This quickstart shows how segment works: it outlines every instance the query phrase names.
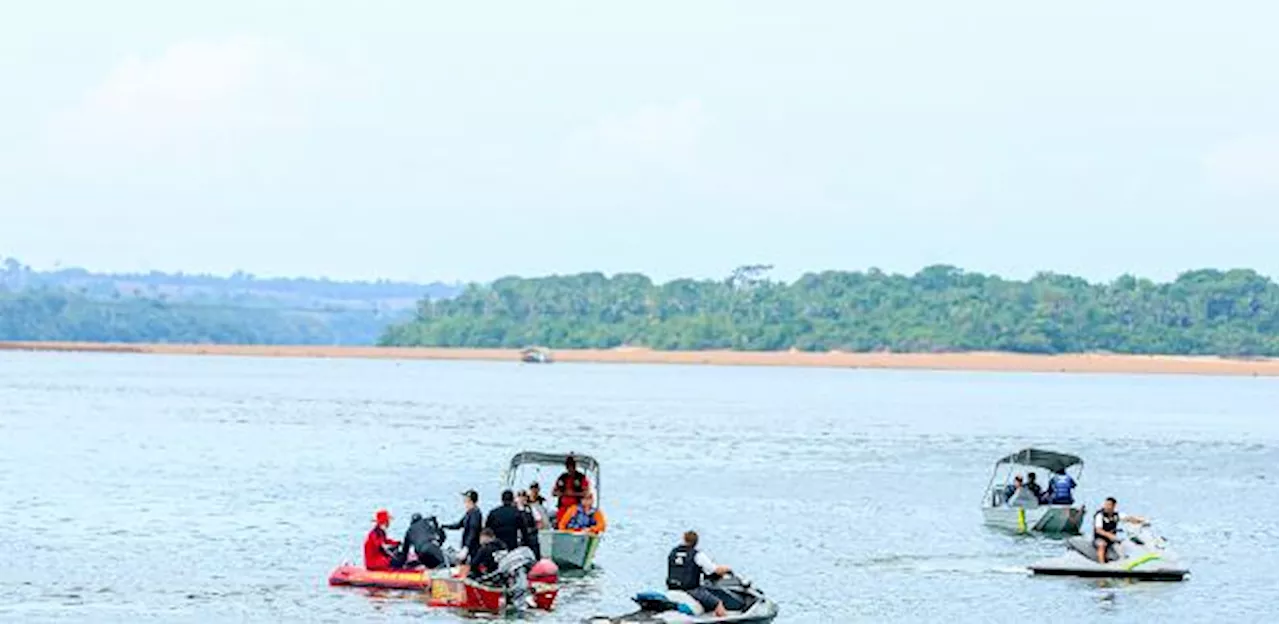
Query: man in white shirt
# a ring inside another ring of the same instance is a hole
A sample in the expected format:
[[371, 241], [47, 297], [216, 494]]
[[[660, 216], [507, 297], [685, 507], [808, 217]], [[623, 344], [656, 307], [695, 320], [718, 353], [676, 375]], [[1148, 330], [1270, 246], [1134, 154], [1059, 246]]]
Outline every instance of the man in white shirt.
[[705, 611], [714, 613], [716, 617], [725, 617], [726, 611], [723, 601], [701, 584], [704, 577], [722, 576], [732, 571], [730, 567], [716, 564], [706, 553], [700, 552], [696, 549], [699, 537], [695, 531], [686, 531], [683, 536], [682, 544], [673, 549], [669, 555], [667, 585], [669, 589], [678, 589], [687, 593], [701, 604]]
[[1107, 563], [1107, 551], [1111, 545], [1120, 542], [1117, 533], [1120, 521], [1136, 524], [1145, 524], [1146, 520], [1139, 516], [1132, 516], [1116, 512], [1117, 500], [1109, 496], [1105, 501], [1101, 509], [1095, 512], [1093, 529], [1094, 535], [1094, 545], [1097, 550], [1097, 561], [1101, 564]]

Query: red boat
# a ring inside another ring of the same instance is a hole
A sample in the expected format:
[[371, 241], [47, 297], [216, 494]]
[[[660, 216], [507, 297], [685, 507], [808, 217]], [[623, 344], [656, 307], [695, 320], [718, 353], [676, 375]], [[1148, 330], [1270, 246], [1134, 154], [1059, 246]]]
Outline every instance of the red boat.
[[[507, 608], [510, 589], [481, 584], [473, 580], [456, 578], [450, 571], [401, 570], [373, 571], [348, 563], [336, 567], [329, 577], [329, 585], [412, 590], [425, 590], [429, 592], [428, 605], [435, 607], [449, 607], [474, 611], [501, 612]], [[558, 567], [548, 559], [534, 564], [528, 573], [527, 597], [531, 598], [529, 606], [544, 610], [551, 610], [558, 594]]]

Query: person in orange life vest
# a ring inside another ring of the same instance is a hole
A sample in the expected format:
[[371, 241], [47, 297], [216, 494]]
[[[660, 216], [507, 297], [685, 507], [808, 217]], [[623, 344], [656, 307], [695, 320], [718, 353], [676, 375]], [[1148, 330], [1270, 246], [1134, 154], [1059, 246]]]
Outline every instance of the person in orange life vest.
[[372, 571], [393, 569], [391, 563], [395, 548], [399, 546], [399, 542], [388, 537], [386, 532], [392, 520], [391, 514], [386, 509], [380, 509], [375, 513], [374, 524], [365, 541], [364, 548], [365, 568]]
[[582, 499], [583, 495], [591, 489], [591, 484], [587, 476], [577, 470], [576, 460], [571, 456], [565, 458], [566, 471], [559, 476], [553, 487], [552, 496], [558, 499], [557, 520], [561, 519], [568, 509], [578, 504]]
[[560, 519], [558, 528], [563, 531], [585, 532], [595, 534], [602, 534], [607, 529], [607, 522], [604, 513], [596, 507], [594, 494], [589, 491], [583, 496], [581, 504], [571, 507]]

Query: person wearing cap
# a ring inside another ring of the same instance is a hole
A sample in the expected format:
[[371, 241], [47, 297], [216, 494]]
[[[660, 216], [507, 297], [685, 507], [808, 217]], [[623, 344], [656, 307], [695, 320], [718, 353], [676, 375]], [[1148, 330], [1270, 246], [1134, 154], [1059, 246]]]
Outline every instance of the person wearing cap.
[[465, 511], [463, 516], [458, 522], [447, 525], [441, 525], [443, 529], [462, 531], [460, 543], [462, 550], [459, 554], [460, 558], [465, 561], [469, 554], [474, 554], [479, 548], [480, 544], [479, 535], [483, 527], [483, 516], [477, 505], [479, 498], [478, 493], [474, 490], [468, 490], [462, 493], [462, 498]]
[[527, 529], [525, 533], [525, 540], [522, 545], [528, 547], [537, 559], [541, 559], [540, 543], [538, 537], [539, 524], [536, 516], [534, 507], [529, 494], [526, 490], [520, 490], [516, 495], [516, 507], [524, 517]]
[[584, 494], [590, 490], [591, 486], [590, 481], [586, 475], [578, 471], [575, 458], [571, 455], [566, 457], [565, 464], [566, 471], [559, 476], [553, 488], [552, 496], [558, 499], [557, 519], [562, 519], [564, 514], [571, 508], [579, 504]]
[[386, 533], [392, 520], [391, 514], [385, 509], [380, 509], [375, 513], [374, 526], [369, 533], [364, 544], [365, 569], [373, 571], [391, 569], [394, 550], [400, 543], [389, 538]]
[[517, 547], [526, 543], [528, 534], [532, 531], [532, 526], [528, 523], [527, 516], [518, 509], [515, 504], [515, 494], [510, 490], [504, 490], [501, 494], [501, 505], [492, 509], [488, 514], [485, 523], [485, 528], [492, 530], [498, 539], [511, 548]]
[[535, 528], [541, 530], [554, 529], [555, 525], [546, 508], [546, 499], [540, 494], [540, 485], [536, 480], [529, 485], [528, 492], [528, 497], [529, 501], [528, 506], [535, 520]]
[[570, 507], [560, 518], [558, 528], [563, 531], [584, 532], [594, 534], [602, 534], [608, 528], [605, 516], [601, 510], [595, 506], [595, 498], [593, 493], [589, 491], [584, 495], [580, 504]]

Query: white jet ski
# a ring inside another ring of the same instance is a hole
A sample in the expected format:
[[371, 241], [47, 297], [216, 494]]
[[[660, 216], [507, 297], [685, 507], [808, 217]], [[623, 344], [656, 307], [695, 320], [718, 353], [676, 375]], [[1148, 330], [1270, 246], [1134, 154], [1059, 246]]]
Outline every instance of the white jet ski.
[[1092, 537], [1079, 536], [1066, 540], [1067, 552], [1061, 556], [1048, 559], [1032, 564], [1029, 568], [1035, 575], [1049, 575], [1100, 578], [1122, 578], [1152, 581], [1181, 581], [1191, 572], [1167, 546], [1166, 540], [1154, 532], [1147, 523], [1135, 531], [1124, 531], [1120, 541], [1111, 545], [1107, 553], [1107, 564], [1097, 563], [1097, 556]]
[[752, 624], [772, 622], [778, 614], [778, 606], [746, 580], [731, 574], [704, 585], [723, 598], [727, 608], [731, 607], [723, 618], [705, 611], [698, 601], [684, 591], [672, 590], [642, 592], [633, 597], [640, 610], [621, 616], [599, 616], [585, 620], [587, 624], [659, 623], [678, 624]]

